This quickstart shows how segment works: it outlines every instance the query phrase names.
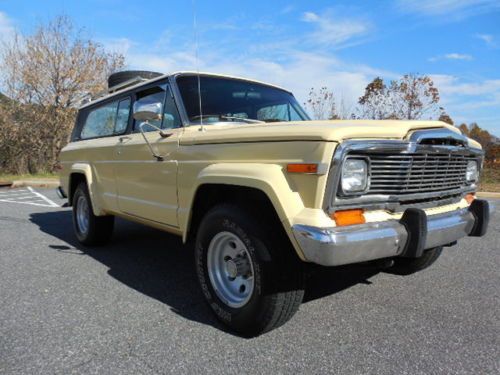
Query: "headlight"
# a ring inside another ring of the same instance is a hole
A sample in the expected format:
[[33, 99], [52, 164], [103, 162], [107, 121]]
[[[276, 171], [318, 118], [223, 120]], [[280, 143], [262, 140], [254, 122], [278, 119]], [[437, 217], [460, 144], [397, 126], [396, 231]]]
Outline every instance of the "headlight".
[[368, 162], [364, 159], [359, 159], [349, 158], [344, 161], [342, 169], [341, 178], [341, 185], [343, 193], [352, 193], [361, 192], [367, 189], [368, 181]]
[[478, 166], [477, 161], [471, 160], [467, 163], [466, 178], [467, 182], [475, 182], [477, 181], [479, 176], [478, 173]]

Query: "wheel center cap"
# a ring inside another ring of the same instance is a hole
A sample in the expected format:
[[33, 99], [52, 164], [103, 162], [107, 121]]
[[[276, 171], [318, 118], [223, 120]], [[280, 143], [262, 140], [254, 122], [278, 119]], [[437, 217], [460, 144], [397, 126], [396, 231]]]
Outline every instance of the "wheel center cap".
[[234, 278], [236, 278], [238, 274], [238, 269], [237, 265], [234, 261], [233, 259], [226, 261], [226, 271], [229, 277]]

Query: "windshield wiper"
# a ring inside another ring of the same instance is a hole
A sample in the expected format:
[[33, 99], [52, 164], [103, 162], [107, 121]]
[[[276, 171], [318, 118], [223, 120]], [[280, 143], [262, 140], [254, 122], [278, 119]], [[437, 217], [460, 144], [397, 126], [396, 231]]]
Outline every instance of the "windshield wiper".
[[287, 120], [284, 120], [276, 118], [267, 118], [262, 121], [268, 123], [275, 122], [287, 122]]
[[264, 123], [266, 122], [262, 121], [254, 119], [245, 118], [233, 116], [227, 116], [221, 115], [218, 117], [222, 120], [237, 120], [248, 123]]

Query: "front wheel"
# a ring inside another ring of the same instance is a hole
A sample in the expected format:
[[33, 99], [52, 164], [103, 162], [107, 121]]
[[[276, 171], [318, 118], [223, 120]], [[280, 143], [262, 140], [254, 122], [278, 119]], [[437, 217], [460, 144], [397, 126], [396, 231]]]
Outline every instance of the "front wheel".
[[224, 204], [217, 206], [208, 212], [201, 222], [197, 236], [195, 251], [196, 270], [203, 293], [208, 303], [220, 320], [238, 333], [249, 336], [257, 335], [279, 327], [291, 318], [299, 308], [304, 294], [301, 268], [298, 260], [294, 258], [293, 250], [287, 240], [280, 235], [280, 228], [263, 225], [248, 211], [236, 206]]
[[425, 251], [421, 257], [417, 258], [395, 258], [393, 266], [387, 269], [387, 273], [388, 272], [400, 275], [409, 275], [420, 271], [425, 269], [429, 267], [438, 259], [442, 252], [443, 247], [437, 247]]

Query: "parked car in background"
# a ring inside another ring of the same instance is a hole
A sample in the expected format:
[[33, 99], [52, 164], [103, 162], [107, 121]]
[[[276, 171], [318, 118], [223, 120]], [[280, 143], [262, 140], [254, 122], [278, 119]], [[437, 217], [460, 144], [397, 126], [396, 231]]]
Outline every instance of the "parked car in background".
[[383, 259], [390, 261], [392, 272], [406, 275], [425, 269], [435, 262], [445, 247], [454, 245], [461, 237], [485, 235], [489, 216], [488, 202], [474, 197], [484, 154], [478, 143], [467, 138], [452, 126], [437, 121], [311, 121], [292, 94], [283, 88], [243, 78], [186, 72], [163, 75], [140, 72], [122, 72], [114, 77], [108, 94], [81, 106], [70, 143], [61, 152], [61, 192], [72, 206], [75, 234], [83, 245], [103, 244], [111, 237], [115, 215], [172, 233], [195, 243], [195, 267], [203, 294], [219, 319], [240, 334], [256, 335], [278, 327], [290, 319], [299, 308], [304, 294], [304, 266], [309, 263], [325, 266], [337, 266]]

